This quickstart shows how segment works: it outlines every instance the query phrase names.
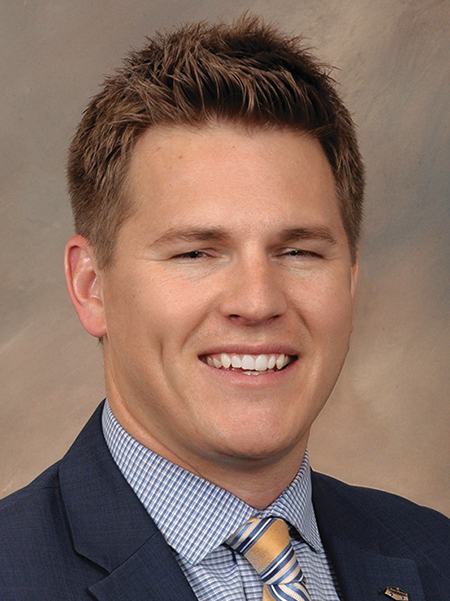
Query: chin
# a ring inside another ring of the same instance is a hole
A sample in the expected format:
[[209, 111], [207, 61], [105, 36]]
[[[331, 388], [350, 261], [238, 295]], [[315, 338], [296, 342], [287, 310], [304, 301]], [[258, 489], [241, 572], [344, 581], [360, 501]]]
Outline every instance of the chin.
[[242, 467], [251, 465], [258, 466], [264, 466], [271, 463], [277, 463], [283, 460], [283, 458], [295, 452], [296, 447], [302, 448], [304, 454], [303, 446], [297, 437], [293, 438], [279, 437], [274, 436], [273, 429], [270, 433], [264, 432], [259, 432], [255, 433], [250, 437], [247, 432], [241, 437], [234, 437], [233, 440], [227, 439], [226, 443], [222, 445], [221, 454], [225, 462], [242, 464]]

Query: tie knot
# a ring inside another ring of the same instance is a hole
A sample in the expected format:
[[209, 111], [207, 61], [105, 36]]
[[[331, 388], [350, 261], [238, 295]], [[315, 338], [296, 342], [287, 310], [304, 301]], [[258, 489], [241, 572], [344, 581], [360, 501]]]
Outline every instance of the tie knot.
[[287, 525], [283, 520], [276, 518], [252, 518], [227, 540], [228, 545], [245, 556], [259, 573], [271, 595], [270, 599], [290, 599], [310, 601], [309, 595], [306, 589], [304, 577], [291, 544]]
[[236, 551], [245, 555], [260, 574], [286, 547], [291, 547], [287, 524], [283, 520], [275, 518], [251, 518], [226, 542]]

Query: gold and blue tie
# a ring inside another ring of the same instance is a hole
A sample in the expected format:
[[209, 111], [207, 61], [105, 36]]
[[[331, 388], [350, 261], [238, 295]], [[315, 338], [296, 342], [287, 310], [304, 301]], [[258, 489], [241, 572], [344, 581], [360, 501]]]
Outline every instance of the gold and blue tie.
[[283, 520], [276, 518], [252, 518], [227, 540], [227, 544], [235, 550], [245, 556], [259, 573], [264, 583], [263, 590], [263, 601], [312, 601], [306, 586], [306, 581], [295, 555], [290, 539], [287, 525]]

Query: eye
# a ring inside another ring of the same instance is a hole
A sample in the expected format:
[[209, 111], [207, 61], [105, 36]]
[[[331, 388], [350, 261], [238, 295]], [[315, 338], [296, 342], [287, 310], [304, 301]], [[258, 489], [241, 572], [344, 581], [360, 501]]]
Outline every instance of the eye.
[[178, 254], [173, 257], [174, 259], [189, 260], [194, 260], [201, 259], [205, 258], [209, 256], [205, 251], [204, 251], [195, 250], [187, 252]]
[[283, 256], [305, 258], [322, 258], [320, 257], [323, 256], [316, 252], [310, 250], [304, 249], [286, 249], [282, 254]]

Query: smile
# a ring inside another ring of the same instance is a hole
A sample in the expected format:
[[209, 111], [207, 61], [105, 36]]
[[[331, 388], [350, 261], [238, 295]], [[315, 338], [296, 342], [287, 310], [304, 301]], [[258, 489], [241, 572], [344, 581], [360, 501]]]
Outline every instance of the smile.
[[222, 354], [207, 355], [200, 358], [210, 366], [217, 369], [222, 369], [238, 371], [247, 375], [260, 375], [282, 370], [297, 358], [295, 355], [275, 354], [263, 354], [255, 355], [243, 354], [245, 355], [221, 353]]

